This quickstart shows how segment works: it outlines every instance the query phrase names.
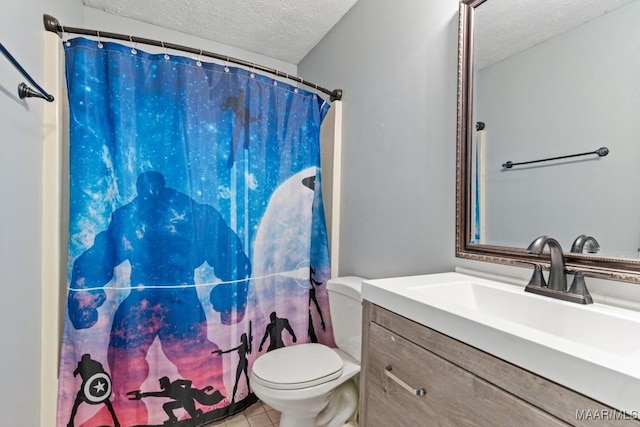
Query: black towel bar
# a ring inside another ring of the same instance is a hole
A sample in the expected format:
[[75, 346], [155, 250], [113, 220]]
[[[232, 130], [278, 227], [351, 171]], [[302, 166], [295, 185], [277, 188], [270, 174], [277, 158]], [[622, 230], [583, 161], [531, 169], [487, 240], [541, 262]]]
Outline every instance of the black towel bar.
[[35, 90], [23, 82], [18, 85], [18, 94], [21, 99], [32, 97], [36, 97], [44, 99], [49, 102], [53, 102], [54, 98], [51, 94], [47, 93], [41, 86], [40, 87], [1, 43], [0, 44], [0, 51], [22, 75], [22, 76], [28, 80], [30, 84], [34, 86], [37, 90]]
[[600, 157], [603, 157], [610, 153], [608, 147], [602, 147], [594, 151], [575, 154], [561, 156], [542, 159], [530, 161], [514, 163], [515, 162], [508, 161], [502, 164], [502, 168], [510, 169], [514, 166], [528, 164], [536, 163], [575, 157], [596, 154]]

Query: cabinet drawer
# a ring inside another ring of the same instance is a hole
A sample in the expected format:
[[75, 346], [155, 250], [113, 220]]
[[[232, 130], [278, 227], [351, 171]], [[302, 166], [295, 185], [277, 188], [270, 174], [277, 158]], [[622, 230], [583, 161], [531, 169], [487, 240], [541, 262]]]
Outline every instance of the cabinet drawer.
[[[453, 427], [474, 426], [508, 427], [517, 426], [536, 427], [563, 426], [567, 424], [483, 380], [476, 376], [375, 323], [369, 323], [368, 348], [364, 388], [367, 408], [363, 423], [366, 427], [415, 426], [449, 426]], [[404, 388], [386, 372], [389, 366], [392, 375], [413, 389], [426, 389], [426, 395], [416, 396]]]

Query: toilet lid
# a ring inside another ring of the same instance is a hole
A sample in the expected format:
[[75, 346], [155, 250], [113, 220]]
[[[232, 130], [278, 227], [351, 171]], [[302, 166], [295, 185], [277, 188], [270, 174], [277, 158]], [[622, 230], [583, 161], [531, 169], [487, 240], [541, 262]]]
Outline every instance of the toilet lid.
[[257, 358], [253, 365], [252, 372], [256, 381], [267, 387], [278, 389], [298, 389], [318, 385], [336, 379], [343, 373], [343, 360], [334, 350], [322, 344], [310, 343], [281, 348], [269, 352]]

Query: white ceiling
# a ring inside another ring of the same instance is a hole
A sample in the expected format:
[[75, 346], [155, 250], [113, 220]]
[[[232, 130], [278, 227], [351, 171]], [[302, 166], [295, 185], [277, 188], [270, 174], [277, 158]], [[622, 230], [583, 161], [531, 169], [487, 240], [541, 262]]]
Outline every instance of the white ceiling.
[[614, 10], [634, 0], [491, 0], [484, 3], [475, 9], [474, 20], [474, 65], [479, 69], [500, 61], [514, 54], [536, 45], [582, 24]]
[[298, 64], [304, 57], [329, 31], [358, 0], [82, 0], [85, 6], [95, 8], [106, 12], [189, 34], [274, 58], [293, 64]]

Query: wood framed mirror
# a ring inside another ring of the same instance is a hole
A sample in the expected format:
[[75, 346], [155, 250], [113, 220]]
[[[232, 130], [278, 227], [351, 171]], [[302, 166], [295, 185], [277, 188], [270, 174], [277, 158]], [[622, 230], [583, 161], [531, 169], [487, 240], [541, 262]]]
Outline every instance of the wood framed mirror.
[[[548, 269], [549, 257], [528, 254], [525, 249], [537, 236], [548, 235], [562, 242], [568, 272], [583, 271], [587, 275], [615, 280], [640, 283], [640, 194], [633, 190], [640, 177], [640, 145], [636, 141], [640, 131], [640, 86], [629, 77], [640, 75], [640, 59], [634, 54], [640, 47], [640, 0], [545, 2], [526, 0], [461, 0], [459, 14], [456, 206], [456, 257], [524, 267], [539, 264]], [[584, 156], [510, 168], [504, 166], [509, 161], [543, 159], [595, 150], [607, 146], [608, 156]], [[569, 252], [579, 235], [594, 236], [600, 243], [601, 250], [596, 254]], [[575, 3], [571, 9], [559, 5]]]

